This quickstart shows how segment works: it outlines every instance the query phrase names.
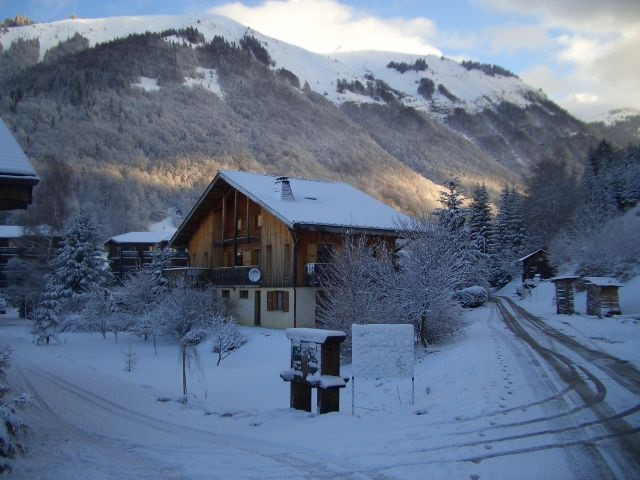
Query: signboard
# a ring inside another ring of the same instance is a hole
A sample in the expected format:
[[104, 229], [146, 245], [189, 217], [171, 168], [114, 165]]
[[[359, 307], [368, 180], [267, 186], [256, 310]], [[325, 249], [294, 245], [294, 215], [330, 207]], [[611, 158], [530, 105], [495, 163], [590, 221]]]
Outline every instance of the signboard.
[[393, 377], [412, 378], [414, 373], [414, 326], [409, 324], [371, 324], [363, 325], [353, 324], [352, 329], [352, 376], [356, 378], [388, 378]]

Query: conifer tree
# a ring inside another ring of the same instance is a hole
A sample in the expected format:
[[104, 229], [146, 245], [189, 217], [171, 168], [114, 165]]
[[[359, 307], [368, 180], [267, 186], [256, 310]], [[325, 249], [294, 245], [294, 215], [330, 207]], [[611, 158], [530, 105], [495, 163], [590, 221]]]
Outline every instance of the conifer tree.
[[98, 243], [98, 227], [93, 215], [81, 212], [72, 217], [65, 225], [63, 232], [63, 242], [57, 253], [56, 257], [50, 262], [50, 273], [45, 277], [46, 287], [46, 293], [53, 298], [63, 301], [81, 302], [85, 295], [94, 287], [107, 285], [112, 279], [107, 260], [101, 247]]
[[472, 202], [470, 206], [468, 223], [470, 238], [473, 243], [480, 252], [485, 255], [488, 254], [491, 242], [492, 220], [488, 194], [485, 184], [475, 186], [472, 197]]
[[441, 224], [452, 230], [458, 230], [464, 225], [465, 219], [465, 211], [462, 206], [463, 200], [463, 195], [460, 189], [459, 181], [455, 176], [445, 183], [446, 190], [441, 192], [438, 200], [442, 207], [434, 211]]

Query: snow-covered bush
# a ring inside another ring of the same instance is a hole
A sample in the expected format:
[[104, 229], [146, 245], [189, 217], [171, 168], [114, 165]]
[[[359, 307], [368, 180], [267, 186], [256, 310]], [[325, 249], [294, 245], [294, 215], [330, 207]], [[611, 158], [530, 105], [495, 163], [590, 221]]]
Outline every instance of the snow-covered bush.
[[231, 317], [227, 317], [220, 315], [215, 315], [210, 328], [209, 337], [212, 343], [212, 352], [217, 354], [217, 367], [221, 361], [242, 346], [246, 341], [244, 337], [241, 333], [236, 323]]
[[6, 346], [0, 349], [0, 474], [11, 470], [11, 460], [17, 455], [26, 453], [26, 449], [19, 440], [20, 436], [28, 431], [28, 426], [17, 414], [17, 410], [24, 407], [29, 404], [30, 398], [25, 394], [15, 397], [7, 398], [10, 390], [6, 383], [6, 372], [11, 364], [11, 350]]
[[476, 308], [485, 304], [488, 300], [488, 294], [485, 288], [476, 285], [459, 290], [455, 292], [453, 298], [460, 303], [461, 306], [465, 308]]
[[317, 306], [318, 322], [324, 328], [343, 331], [348, 336], [342, 346], [343, 352], [348, 355], [351, 348], [351, 324], [360, 324], [388, 322], [393, 314], [393, 306], [389, 303], [393, 298], [387, 290], [394, 274], [390, 254], [383, 245], [370, 244], [364, 236], [354, 237], [347, 234], [341, 247], [332, 252], [329, 264], [324, 265], [319, 275], [320, 293]]
[[475, 271], [475, 266], [469, 263], [470, 259], [466, 254], [466, 246], [459, 244], [464, 238], [438, 220], [427, 218], [403, 225], [404, 244], [399, 254], [399, 268], [394, 283], [389, 290], [395, 297], [393, 302], [402, 318], [410, 321], [414, 324], [418, 337], [423, 345], [436, 342], [441, 338], [459, 331], [463, 326], [461, 307], [453, 298], [454, 292], [469, 279], [469, 272]]

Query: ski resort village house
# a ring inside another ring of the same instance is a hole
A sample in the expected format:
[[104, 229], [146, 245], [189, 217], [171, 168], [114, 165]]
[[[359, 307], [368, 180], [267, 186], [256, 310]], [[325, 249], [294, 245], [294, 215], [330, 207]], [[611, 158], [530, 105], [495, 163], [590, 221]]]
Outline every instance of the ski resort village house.
[[32, 188], [40, 181], [33, 167], [2, 119], [0, 119], [0, 210], [26, 209], [28, 205], [32, 203]]
[[219, 295], [229, 299], [231, 311], [238, 322], [245, 325], [259, 325], [270, 328], [315, 327], [317, 275], [323, 264], [329, 262], [332, 250], [341, 246], [345, 232], [369, 236], [372, 241], [383, 241], [393, 247], [397, 233], [397, 221], [408, 218], [368, 195], [346, 184], [279, 177], [236, 171], [220, 171], [213, 180], [171, 239], [170, 245], [175, 248], [188, 248], [190, 263], [189, 272], [206, 277], [213, 283]]
[[[152, 263], [154, 258], [161, 253], [161, 249], [167, 247], [169, 240], [174, 232], [147, 232], [130, 232], [112, 237], [104, 243], [104, 245], [113, 274], [119, 277], [136, 270], [142, 266]], [[188, 257], [184, 250], [180, 251], [172, 249], [170, 253], [172, 267], [180, 267], [188, 265]]]

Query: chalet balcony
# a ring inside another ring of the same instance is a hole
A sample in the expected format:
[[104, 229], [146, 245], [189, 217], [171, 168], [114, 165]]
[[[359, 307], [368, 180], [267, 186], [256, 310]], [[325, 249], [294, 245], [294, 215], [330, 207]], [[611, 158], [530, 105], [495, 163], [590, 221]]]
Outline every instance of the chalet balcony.
[[325, 275], [326, 270], [328, 269], [330, 264], [326, 263], [307, 263], [305, 269], [305, 286], [316, 287], [320, 286], [322, 279]]
[[14, 247], [0, 247], [0, 255], [7, 256], [14, 256], [18, 254], [18, 248]]
[[163, 270], [164, 274], [169, 277], [185, 276], [191, 278], [207, 281], [213, 285], [219, 287], [226, 286], [230, 287], [253, 286], [261, 286], [262, 278], [257, 281], [252, 281], [249, 277], [249, 272], [253, 269], [258, 269], [258, 266], [239, 266], [237, 267], [228, 267], [208, 269], [209, 268], [181, 267], [176, 267]]

